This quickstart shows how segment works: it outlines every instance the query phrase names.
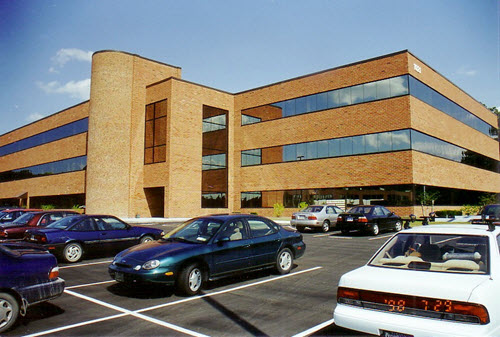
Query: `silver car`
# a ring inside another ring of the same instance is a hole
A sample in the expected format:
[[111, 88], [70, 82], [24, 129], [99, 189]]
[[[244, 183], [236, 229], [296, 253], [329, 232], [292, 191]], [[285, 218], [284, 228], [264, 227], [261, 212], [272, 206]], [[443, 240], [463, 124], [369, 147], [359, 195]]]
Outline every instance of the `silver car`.
[[344, 212], [341, 208], [331, 205], [316, 205], [312, 206], [309, 206], [303, 210], [292, 214], [291, 225], [295, 226], [297, 230], [301, 232], [307, 227], [312, 228], [310, 229], [319, 228], [324, 232], [328, 232], [331, 228], [335, 226], [339, 214]]

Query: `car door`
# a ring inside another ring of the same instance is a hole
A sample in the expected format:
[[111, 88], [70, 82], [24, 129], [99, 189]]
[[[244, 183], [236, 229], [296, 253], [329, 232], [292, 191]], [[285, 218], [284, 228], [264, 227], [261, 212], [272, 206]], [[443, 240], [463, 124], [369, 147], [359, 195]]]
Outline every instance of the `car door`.
[[379, 230], [385, 229], [387, 225], [387, 221], [386, 217], [383, 212], [380, 206], [376, 206], [372, 208], [372, 222], [377, 224], [379, 226]]
[[82, 220], [68, 228], [66, 233], [67, 237], [67, 241], [79, 241], [84, 243], [87, 248], [98, 249], [100, 240], [99, 232], [97, 230], [93, 219], [86, 217], [82, 219]]
[[138, 238], [136, 237], [134, 232], [129, 225], [113, 217], [100, 216], [100, 217], [93, 217], [99, 231], [100, 244], [103, 249], [110, 250], [117, 250], [124, 249], [133, 245], [138, 242]]
[[238, 220], [234, 220], [224, 225], [214, 239], [212, 255], [212, 275], [219, 275], [249, 268], [250, 264], [251, 242], [245, 222], [239, 218]]
[[251, 259], [250, 259], [252, 267], [262, 266], [271, 264], [275, 262], [276, 255], [281, 245], [281, 236], [277, 227], [264, 219], [250, 218], [247, 221], [252, 239]]
[[384, 215], [385, 225], [385, 229], [390, 230], [388, 229], [393, 229], [398, 219], [398, 217], [394, 215], [394, 213], [390, 211], [386, 208], [381, 206], [382, 207], [380, 207]]
[[326, 208], [326, 212], [328, 220], [329, 220], [331, 225], [334, 226], [332, 225], [336, 224], [339, 212], [337, 210], [335, 206], [327, 206]]

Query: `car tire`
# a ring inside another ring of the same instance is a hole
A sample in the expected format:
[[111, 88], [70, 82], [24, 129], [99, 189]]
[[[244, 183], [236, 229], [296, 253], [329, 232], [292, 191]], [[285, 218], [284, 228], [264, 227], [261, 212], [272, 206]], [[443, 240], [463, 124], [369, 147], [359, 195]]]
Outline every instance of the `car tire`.
[[324, 220], [321, 227], [322, 232], [326, 233], [327, 232], [330, 230], [330, 222], [328, 220]]
[[283, 248], [278, 254], [276, 260], [276, 268], [277, 270], [280, 275], [288, 274], [291, 270], [293, 266], [293, 254], [289, 248]]
[[302, 234], [305, 230], [305, 227], [303, 226], [296, 226], [297, 231], [301, 232]]
[[1, 333], [9, 329], [14, 325], [17, 320], [20, 311], [20, 307], [18, 301], [11, 295], [7, 293], [0, 293], [0, 333]]
[[196, 295], [200, 292], [204, 282], [204, 275], [203, 271], [198, 264], [194, 263], [194, 264], [189, 265], [182, 270], [179, 276], [178, 281], [178, 289], [184, 294], [190, 296]]
[[377, 236], [379, 234], [380, 230], [378, 224], [373, 224], [371, 229], [371, 233], [373, 236]]
[[394, 232], [398, 232], [402, 230], [402, 224], [401, 220], [398, 220], [395, 224], [394, 230], [396, 231]]
[[149, 235], [147, 235], [143, 236], [140, 240], [141, 245], [142, 243], [154, 241], [154, 238], [153, 237]]
[[83, 249], [80, 243], [73, 242], [68, 244], [64, 247], [63, 254], [63, 258], [66, 262], [73, 263], [80, 261], [83, 255]]

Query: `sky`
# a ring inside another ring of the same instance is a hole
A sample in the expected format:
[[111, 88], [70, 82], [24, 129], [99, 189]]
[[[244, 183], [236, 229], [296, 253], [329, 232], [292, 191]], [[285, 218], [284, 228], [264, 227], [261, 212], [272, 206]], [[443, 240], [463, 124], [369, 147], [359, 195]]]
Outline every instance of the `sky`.
[[489, 107], [500, 107], [500, 0], [250, 0], [246, 1], [232, 0], [136, 0], [0, 0], [0, 135], [89, 99], [92, 53], [101, 50], [116, 50], [128, 52], [182, 68], [182, 79], [233, 93], [407, 49], [474, 98]]

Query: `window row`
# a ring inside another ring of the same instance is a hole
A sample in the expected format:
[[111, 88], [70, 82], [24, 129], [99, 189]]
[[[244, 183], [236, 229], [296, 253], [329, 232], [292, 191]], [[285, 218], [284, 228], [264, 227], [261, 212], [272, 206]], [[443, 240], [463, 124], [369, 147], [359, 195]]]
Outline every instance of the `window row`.
[[[435, 198], [435, 205], [459, 206], [476, 203], [481, 197], [490, 196], [492, 195], [484, 192], [409, 184], [407, 185], [397, 185], [375, 186], [330, 188], [316, 189], [283, 190], [267, 191], [247, 191], [241, 193], [241, 208], [271, 208], [277, 203], [283, 204], [287, 208], [298, 208], [303, 201], [309, 205], [320, 204], [334, 204], [346, 209], [358, 205], [410, 206], [419, 206], [427, 193], [431, 193]], [[404, 216], [404, 214], [398, 214]]]
[[264, 121], [329, 109], [410, 94], [426, 103], [471, 127], [489, 136], [498, 137], [498, 129], [484, 121], [420, 81], [409, 75], [404, 75], [396, 77], [339, 89], [297, 98], [248, 109], [242, 110], [242, 125], [252, 124]]
[[3, 156], [17, 152], [31, 148], [75, 135], [89, 131], [88, 130], [88, 117], [47, 131], [46, 131], [0, 147], [0, 156]]
[[48, 163], [13, 170], [2, 172], [0, 172], [0, 182], [5, 182], [25, 179], [70, 172], [80, 171], [86, 169], [87, 161], [87, 155]]
[[248, 109], [241, 111], [245, 118], [242, 117], [242, 125], [256, 123], [262, 121], [275, 119], [340, 107], [366, 102], [399, 96], [408, 94], [408, 75], [396, 77], [349, 87], [292, 99], [275, 103], [265, 106]]
[[405, 150], [411, 149], [491, 171], [496, 172], [498, 161], [427, 135], [411, 129], [402, 130], [325, 140], [286, 145], [268, 148], [247, 150], [241, 151], [241, 167], [256, 165], [338, 157]]
[[498, 136], [498, 129], [492, 126], [452, 101], [418, 80], [410, 76], [409, 79], [410, 94], [424, 102], [456, 119], [469, 126], [491, 137], [495, 137]]
[[202, 169], [203, 171], [210, 170], [223, 169], [227, 167], [226, 162], [226, 154], [224, 153], [222, 154], [211, 155], [203, 156], [202, 159]]

